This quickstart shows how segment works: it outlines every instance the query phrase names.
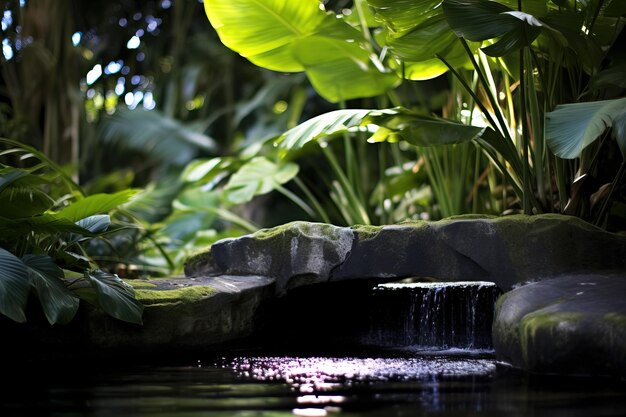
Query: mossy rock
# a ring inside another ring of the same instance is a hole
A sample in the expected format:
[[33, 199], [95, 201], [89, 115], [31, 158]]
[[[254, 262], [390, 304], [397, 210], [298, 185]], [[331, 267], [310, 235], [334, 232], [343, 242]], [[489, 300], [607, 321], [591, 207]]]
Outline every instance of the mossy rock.
[[525, 281], [555, 277], [565, 273], [626, 268], [626, 238], [603, 231], [576, 218], [558, 215], [544, 215], [532, 216], [516, 215], [503, 217], [460, 216], [435, 222], [420, 221], [382, 227], [378, 232], [356, 233], [350, 255], [343, 264], [334, 270], [331, 280], [353, 279], [365, 276], [402, 278], [412, 276], [434, 277], [443, 280], [482, 280], [495, 282], [506, 291]]
[[199, 254], [190, 258], [185, 265], [185, 275], [197, 277], [211, 275], [261, 275], [275, 278], [277, 293], [283, 294], [290, 289], [304, 284], [327, 281], [333, 269], [344, 261], [352, 246], [353, 234], [349, 228], [343, 228], [321, 223], [294, 222], [271, 229], [263, 229], [251, 235], [233, 239], [226, 239], [214, 244], [209, 252]]
[[5, 347], [16, 354], [27, 355], [36, 347], [37, 357], [54, 359], [78, 351], [84, 354], [96, 352], [108, 355], [124, 354], [131, 357], [141, 354], [150, 354], [185, 350], [194, 351], [210, 349], [221, 344], [245, 338], [256, 331], [258, 309], [267, 299], [274, 296], [274, 280], [268, 277], [250, 276], [242, 277], [228, 276], [197, 278], [175, 277], [148, 280], [130, 280], [137, 298], [144, 306], [143, 325], [132, 324], [118, 320], [83, 302], [76, 318], [66, 326], [50, 326], [42, 313], [30, 315], [28, 323], [20, 325], [0, 316], [0, 329], [8, 340]]
[[184, 288], [172, 290], [161, 290], [151, 289], [135, 290], [136, 297], [146, 308], [151, 307], [156, 307], [174, 305], [196, 303], [214, 295], [217, 293], [216, 289], [210, 286], [192, 286]]
[[626, 376], [626, 289], [626, 273], [615, 273], [603, 275], [582, 274], [566, 276], [529, 284], [513, 290], [501, 297], [497, 304], [493, 327], [493, 341], [498, 359], [519, 368], [535, 373], [584, 374], [606, 374]]
[[148, 281], [155, 287], [135, 290], [137, 298], [144, 304], [143, 326], [134, 325], [114, 320], [98, 311], [92, 311], [86, 323], [88, 327], [85, 332], [90, 345], [100, 348], [129, 349], [166, 349], [207, 347], [246, 337], [254, 331], [256, 313], [262, 302], [273, 295], [274, 282], [272, 278], [257, 276], [238, 277], [234, 276], [223, 276], [219, 277], [189, 278], [181, 277]]
[[415, 221], [386, 226], [358, 226], [344, 228], [318, 223], [296, 222], [271, 229], [266, 229], [244, 237], [219, 241], [207, 252], [191, 257], [186, 264], [185, 274], [197, 277], [225, 274], [244, 275], [266, 275], [275, 278], [277, 292], [281, 295], [287, 291], [307, 284], [367, 278], [390, 280], [418, 276], [436, 278], [442, 280], [475, 280], [496, 282], [505, 292], [524, 281], [554, 277], [567, 273], [615, 269], [626, 269], [626, 237], [608, 233], [577, 218], [549, 214], [533, 216], [520, 215], [501, 217], [477, 216], [460, 216], [435, 222]]

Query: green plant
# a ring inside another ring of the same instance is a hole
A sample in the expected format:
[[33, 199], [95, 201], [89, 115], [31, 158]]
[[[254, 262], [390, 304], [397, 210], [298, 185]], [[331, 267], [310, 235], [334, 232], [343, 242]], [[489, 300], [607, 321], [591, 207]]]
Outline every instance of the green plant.
[[[607, 130], [612, 128], [612, 136], [616, 140], [622, 159], [619, 169], [610, 183], [604, 184], [589, 197], [591, 205], [596, 205], [600, 207], [594, 219], [596, 224], [601, 224], [606, 221], [607, 209], [613, 195], [621, 184], [626, 168], [626, 98], [559, 105], [551, 112], [546, 115], [546, 140], [557, 156], [570, 159], [580, 157], [584, 150], [600, 138]], [[597, 162], [597, 157], [593, 157], [592, 163]], [[580, 167], [584, 169], [590, 170], [590, 167]]]
[[[201, 248], [207, 247], [218, 239], [256, 231], [259, 227], [239, 214], [237, 208], [251, 201], [257, 196], [276, 190], [298, 203], [299, 199], [283, 188], [282, 184], [288, 182], [297, 174], [298, 168], [295, 164], [276, 164], [263, 157], [218, 157], [195, 160], [189, 163], [180, 175], [178, 193], [173, 197], [172, 211], [162, 222], [156, 236], [161, 239], [164, 249], [172, 260], [171, 264], [175, 272], [179, 271], [187, 257]], [[155, 257], [159, 258], [161, 254], [151, 251]]]
[[[262, 2], [209, 0], [204, 3], [208, 17], [225, 44], [258, 65], [281, 71], [304, 71], [317, 91], [328, 100], [341, 103], [350, 98], [386, 95], [393, 104], [401, 104], [399, 90], [393, 90], [401, 80], [424, 80], [450, 71], [458, 83], [459, 110], [447, 116], [465, 123], [475, 123], [475, 112], [482, 115], [480, 132], [451, 140], [443, 130], [451, 127], [449, 121], [428, 119], [409, 102], [404, 105], [412, 109], [350, 110], [328, 113], [315, 124], [307, 122], [277, 139], [286, 156], [311, 138], [322, 143], [342, 129], [348, 134], [367, 131], [371, 141], [403, 141], [419, 147], [472, 141], [496, 169], [485, 169], [486, 176], [479, 173], [480, 160], [467, 165], [476, 182], [470, 188], [475, 189], [477, 180], [488, 181], [493, 192], [499, 187], [505, 200], [509, 188], [517, 195], [523, 212], [565, 211], [576, 166], [555, 157], [547, 145], [554, 143], [549, 133], [546, 137], [545, 115], [560, 103], [578, 100], [586, 95], [596, 98], [604, 94], [595, 78], [623, 26], [624, 5], [616, 1], [464, 0], [423, 0], [408, 2], [401, 0], [367, 1], [379, 24], [372, 24], [364, 9], [365, 1], [355, 1], [356, 24], [330, 13], [324, 14], [318, 2], [313, 0], [292, 6], [281, 0]], [[350, 182], [356, 163], [348, 136], [344, 135], [346, 163], [342, 167], [327, 146], [322, 146], [343, 193], [343, 202], [355, 211], [352, 221], [368, 223], [358, 187]], [[425, 154], [431, 185], [442, 204], [447, 194], [458, 188], [439, 167], [445, 166], [445, 157], [439, 152], [426, 150]], [[619, 69], [615, 67], [602, 81], [618, 79]], [[452, 212], [457, 204], [445, 201], [443, 212]], [[295, 28], [289, 24], [307, 18], [307, 26]], [[377, 113], [399, 112], [381, 120]], [[323, 78], [316, 71], [320, 68], [325, 69]], [[548, 122], [561, 117], [557, 112]], [[582, 156], [582, 168], [589, 165]], [[321, 128], [310, 135], [313, 126]], [[461, 117], [465, 110], [470, 116]]]
[[0, 157], [16, 156], [24, 167], [20, 169], [0, 162], [0, 313], [18, 322], [26, 321], [25, 309], [30, 293], [34, 293], [39, 300], [43, 311], [50, 324], [64, 324], [72, 320], [78, 309], [80, 299], [92, 304], [118, 319], [140, 324], [143, 307], [135, 298], [132, 288], [115, 275], [99, 270], [94, 262], [90, 260], [82, 246], [89, 240], [116, 231], [107, 213], [128, 202], [137, 191], [127, 190], [112, 194], [98, 194], [86, 196], [61, 168], [35, 149], [11, 140], [0, 138], [0, 144], [8, 147], [0, 153]]
[[[425, 180], [405, 181], [422, 166], [437, 200], [439, 215], [447, 216], [464, 212], [468, 199], [475, 207], [479, 198], [472, 199], [478, 188], [475, 183], [480, 177], [474, 165], [484, 163], [482, 157], [476, 153], [473, 146], [459, 145], [456, 150], [431, 150], [423, 147], [473, 140], [480, 129], [468, 128], [463, 140], [457, 137], [443, 138], [452, 125], [448, 121], [430, 116], [421, 105], [412, 110], [398, 108], [399, 114], [389, 121], [389, 126], [379, 130], [370, 141], [378, 144], [378, 151], [373, 160], [367, 157], [368, 150], [362, 142], [381, 126], [368, 123], [341, 131], [336, 127], [369, 114], [368, 110], [342, 110], [328, 114], [315, 125], [321, 129], [312, 139], [304, 129], [295, 129], [285, 135], [296, 140], [284, 140], [284, 135], [278, 138], [280, 157], [289, 160], [297, 159], [304, 144], [313, 141], [320, 144], [320, 150], [328, 164], [330, 175], [319, 172], [330, 190], [327, 194], [340, 214], [341, 222], [349, 224], [396, 221], [421, 214], [409, 208], [417, 203], [415, 191]], [[322, 96], [345, 107], [346, 100], [374, 96], [379, 103], [401, 103], [400, 93], [393, 90], [400, 82], [404, 63], [397, 65], [384, 56], [388, 47], [381, 49], [372, 36], [371, 27], [376, 25], [365, 1], [356, 1], [352, 10], [353, 19], [345, 19], [320, 11], [319, 2], [313, 1], [300, 4], [296, 7], [284, 7], [284, 2], [276, 1], [265, 4], [242, 2], [232, 3], [211, 1], [204, 3], [208, 16], [224, 43], [257, 64], [284, 71], [304, 71], [315, 88]], [[255, 33], [274, 34], [281, 42], [267, 43], [260, 59], [256, 56]], [[296, 21], [308, 13], [317, 18], [304, 30], [294, 30], [287, 22]], [[341, 146], [327, 140], [339, 134], [343, 139]], [[367, 178], [377, 169], [379, 180], [372, 184]], [[304, 197], [311, 201], [311, 190], [299, 190]], [[237, 9], [245, 4], [250, 13], [238, 14]], [[420, 146], [416, 155], [406, 144]], [[318, 210], [321, 219], [329, 219], [327, 212]], [[430, 71], [428, 77], [440, 74]], [[322, 207], [312, 201], [311, 207]], [[243, 26], [247, 27], [243, 33], [238, 29]], [[321, 67], [325, 76], [318, 74]], [[312, 125], [305, 122], [307, 130]], [[296, 139], [304, 133], [303, 140]], [[324, 199], [323, 191], [318, 197]], [[404, 189], [397, 188], [404, 183]], [[410, 209], [398, 211], [401, 207]]]
[[[222, 237], [240, 234], [258, 229], [254, 219], [244, 219], [243, 206], [256, 195], [264, 194], [269, 182], [261, 179], [263, 190], [253, 191], [255, 179], [245, 172], [263, 176], [265, 169], [273, 170], [271, 159], [250, 160], [256, 156], [252, 151], [262, 140], [284, 131], [300, 117], [305, 95], [302, 77], [290, 77], [260, 69], [237, 57], [217, 41], [215, 32], [193, 30], [199, 21], [206, 30], [205, 18], [195, 13], [200, 5], [196, 2], [175, 2], [170, 9], [159, 10], [154, 16], [162, 16], [161, 35], [141, 37], [141, 49], [145, 58], [136, 71], [152, 82], [130, 86], [130, 75], [126, 76], [125, 94], [150, 94], [153, 98], [154, 109], [130, 108], [120, 99], [116, 106], [102, 106], [95, 112], [102, 141], [98, 146], [104, 152], [120, 153], [117, 163], [131, 166], [134, 175], [133, 184], [144, 186], [148, 189], [125, 208], [144, 225], [142, 231], [132, 230], [123, 232], [124, 241], [113, 237], [108, 247], [97, 242], [91, 247], [99, 260], [107, 263], [120, 249], [133, 254], [132, 267], [151, 274], [180, 272], [184, 259], [191, 253]], [[120, 74], [104, 76], [90, 88], [99, 97], [114, 97]], [[191, 180], [186, 173], [214, 159], [221, 162], [215, 171], [221, 182], [215, 184], [202, 176]], [[232, 184], [225, 184], [240, 166], [243, 171], [234, 177]], [[132, 59], [124, 59], [127, 65], [132, 66]], [[283, 189], [285, 196], [290, 190]]]

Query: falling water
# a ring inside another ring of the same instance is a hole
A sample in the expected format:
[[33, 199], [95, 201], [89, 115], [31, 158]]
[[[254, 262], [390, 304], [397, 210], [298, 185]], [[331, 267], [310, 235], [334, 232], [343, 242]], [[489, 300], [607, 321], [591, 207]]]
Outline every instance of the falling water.
[[375, 287], [370, 319], [371, 325], [369, 333], [363, 342], [368, 345], [384, 347], [412, 347], [428, 349], [447, 349], [451, 348], [474, 349], [488, 349], [492, 348], [491, 335], [491, 326], [495, 301], [501, 291], [493, 282], [448, 282], [424, 283], [402, 283], [382, 284]]

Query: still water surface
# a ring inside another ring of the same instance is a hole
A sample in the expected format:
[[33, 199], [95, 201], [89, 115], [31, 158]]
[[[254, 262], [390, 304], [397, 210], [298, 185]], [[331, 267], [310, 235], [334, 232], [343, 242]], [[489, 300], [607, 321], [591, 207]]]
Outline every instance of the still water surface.
[[87, 363], [58, 363], [53, 366], [29, 366], [18, 371], [4, 369], [2, 377], [4, 387], [0, 395], [0, 416], [33, 416], [200, 417], [227, 416], [247, 417], [310, 416], [534, 416], [538, 417], [583, 416], [626, 416], [626, 382], [614, 379], [586, 378], [528, 377], [499, 366], [488, 353], [463, 351], [431, 352], [385, 351], [355, 355], [311, 355], [273, 354], [261, 351], [231, 352], [226, 356], [211, 356], [186, 360], [163, 359], [160, 365], [143, 364], [94, 367]]

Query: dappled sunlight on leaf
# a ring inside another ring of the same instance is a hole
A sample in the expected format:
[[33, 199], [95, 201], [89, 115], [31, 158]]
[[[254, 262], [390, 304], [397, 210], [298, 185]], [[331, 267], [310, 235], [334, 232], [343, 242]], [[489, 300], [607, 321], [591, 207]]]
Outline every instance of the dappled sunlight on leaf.
[[75, 202], [58, 212], [58, 216], [71, 221], [75, 222], [97, 214], [105, 213], [117, 208], [122, 205], [130, 201], [133, 196], [138, 194], [139, 190], [131, 189], [127, 189], [114, 194], [97, 194], [86, 197]]
[[297, 164], [286, 162], [277, 164], [263, 157], [256, 157], [246, 164], [231, 177], [225, 189], [227, 193], [227, 198], [230, 202], [238, 204], [250, 201], [254, 196], [266, 194], [291, 180], [297, 175], [299, 168]]
[[222, 42], [231, 49], [239, 53], [255, 64], [275, 71], [292, 72], [302, 71], [303, 67], [292, 55], [293, 41], [312, 34], [325, 19], [333, 18], [324, 13], [321, 9], [318, 0], [300, 0], [296, 1], [274, 0], [204, 0], [205, 10], [211, 23], [218, 33]]

